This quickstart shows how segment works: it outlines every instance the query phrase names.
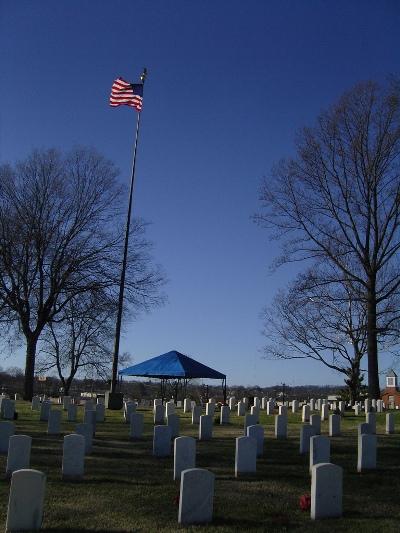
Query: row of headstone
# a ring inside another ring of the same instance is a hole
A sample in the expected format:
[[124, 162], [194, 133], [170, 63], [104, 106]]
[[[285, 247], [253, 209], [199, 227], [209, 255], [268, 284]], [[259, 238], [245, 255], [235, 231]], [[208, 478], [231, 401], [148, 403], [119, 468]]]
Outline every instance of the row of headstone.
[[[11, 481], [6, 524], [6, 531], [11, 533], [18, 531], [36, 531], [41, 528], [43, 517], [44, 499], [46, 480], [45, 474], [37, 470], [29, 469], [32, 437], [24, 435], [15, 435], [10, 438], [10, 442], [8, 454], [6, 475], [11, 477]], [[85, 437], [78, 434], [73, 434], [64, 436], [62, 464], [62, 480], [77, 480], [82, 479], [84, 472]]]
[[[41, 404], [40, 421], [48, 421], [48, 434], [59, 434], [61, 431], [61, 427], [62, 411], [57, 409], [52, 410], [50, 402], [44, 402]], [[105, 418], [105, 404], [98, 404], [92, 409], [86, 408], [84, 412], [84, 423], [92, 423], [95, 432], [96, 422], [104, 422]], [[76, 422], [77, 418], [77, 405], [73, 404], [69, 404], [67, 408], [67, 422]]]
[[[310, 455], [310, 471], [312, 475], [311, 506], [311, 519], [340, 516], [342, 512], [342, 469], [330, 463], [330, 442], [328, 438], [318, 435], [321, 419], [318, 415], [310, 415], [310, 424], [302, 427], [300, 450], [303, 454], [307, 445], [305, 441], [307, 435]], [[183, 524], [198, 523], [210, 521], [212, 517], [212, 506], [214, 486], [214, 475], [207, 471], [195, 468], [195, 440], [190, 437], [176, 437], [174, 444], [174, 479], [181, 477], [181, 488], [178, 521]], [[251, 425], [245, 424], [247, 435], [236, 439], [235, 476], [256, 471], [256, 459], [263, 453], [264, 431], [262, 427], [256, 424]], [[84, 456], [86, 435], [67, 435], [64, 440], [62, 473], [64, 479], [76, 479], [83, 475]], [[359, 432], [358, 471], [376, 467], [376, 436], [371, 434], [374, 429], [374, 413], [368, 413], [366, 424], [360, 425]], [[9, 457], [6, 468], [10, 474], [14, 471], [8, 465], [13, 463], [12, 456], [18, 468], [18, 460], [25, 456], [25, 465], [29, 466], [31, 438], [23, 435], [13, 436], [17, 445], [10, 442]], [[172, 424], [155, 428], [154, 437], [154, 451], [164, 446], [165, 455], [169, 455], [171, 443], [173, 437]], [[142, 431], [134, 428], [143, 427], [143, 415], [131, 413], [131, 436], [141, 435]], [[330, 436], [340, 432], [340, 415], [330, 415]], [[389, 434], [394, 431], [393, 415], [388, 413], [386, 430]], [[281, 408], [281, 413], [275, 417], [276, 428], [281, 420], [286, 420], [286, 411]], [[200, 426], [211, 419], [211, 415], [200, 416]], [[79, 425], [89, 427], [88, 435], [91, 439], [93, 432], [91, 423]], [[254, 415], [246, 415], [246, 422], [251, 422]], [[7, 528], [13, 519], [10, 515], [7, 519]], [[12, 479], [17, 480], [19, 474], [15, 471]], [[37, 524], [39, 514], [35, 512], [35, 519]], [[18, 453], [17, 449], [23, 449], [24, 453]], [[29, 473], [36, 471], [24, 470]], [[32, 528], [32, 521], [28, 527]]]
[[[316, 430], [315, 426], [310, 424], [301, 426], [300, 441], [300, 454], [309, 453], [309, 467], [311, 472], [313, 467], [318, 463], [330, 463], [330, 442], [329, 438], [316, 434]], [[367, 470], [376, 468], [376, 458], [377, 442], [376, 435], [373, 434], [373, 427], [368, 423], [358, 425], [358, 449], [357, 470], [360, 472]], [[341, 417], [338, 415], [331, 415], [331, 421], [333, 417]], [[392, 420], [389, 417], [388, 421]]]

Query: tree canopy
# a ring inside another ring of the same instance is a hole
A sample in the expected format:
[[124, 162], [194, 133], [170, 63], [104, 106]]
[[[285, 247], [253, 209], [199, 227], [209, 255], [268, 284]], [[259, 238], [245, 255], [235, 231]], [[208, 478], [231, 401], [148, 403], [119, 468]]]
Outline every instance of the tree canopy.
[[[37, 343], [42, 332], [49, 323], [60, 320], [67, 308], [82, 295], [101, 293], [111, 301], [115, 300], [118, 288], [123, 236], [123, 215], [124, 211], [123, 190], [117, 180], [118, 172], [114, 164], [92, 149], [78, 148], [66, 154], [53, 149], [33, 152], [29, 157], [13, 166], [7, 165], [0, 166], [0, 310], [10, 326], [18, 326], [26, 339], [25, 398], [32, 398]], [[144, 238], [144, 224], [137, 221], [133, 226], [126, 289], [126, 296], [133, 310], [148, 309], [162, 301], [161, 288], [164, 279], [159, 268], [152, 265], [149, 253], [149, 244]]]
[[[341, 281], [354, 289], [354, 298], [358, 297], [365, 307], [367, 339], [369, 395], [375, 398], [380, 396], [378, 369], [378, 319], [382, 309], [394, 296], [397, 301], [400, 284], [398, 253], [400, 249], [400, 91], [398, 83], [390, 82], [383, 86], [369, 81], [356, 86], [341, 97], [337, 103], [319, 116], [315, 125], [301, 130], [297, 138], [296, 156], [281, 161], [264, 183], [261, 193], [262, 210], [256, 218], [263, 226], [274, 230], [274, 236], [283, 240], [282, 253], [276, 262], [277, 267], [287, 262], [312, 259], [325, 262], [329, 280], [329, 264], [334, 271], [335, 283], [340, 272]], [[398, 319], [398, 308], [392, 317], [393, 325]]]

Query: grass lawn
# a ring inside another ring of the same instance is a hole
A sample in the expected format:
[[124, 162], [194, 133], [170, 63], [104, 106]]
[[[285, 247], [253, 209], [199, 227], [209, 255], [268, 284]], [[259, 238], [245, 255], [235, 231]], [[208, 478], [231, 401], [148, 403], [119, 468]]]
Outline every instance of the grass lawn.
[[[129, 428], [123, 421], [122, 412], [108, 411], [106, 423], [98, 424], [92, 454], [86, 457], [84, 482], [61, 482], [62, 436], [47, 436], [47, 423], [39, 421], [39, 413], [31, 411], [29, 403], [17, 402], [18, 418], [16, 422], [16, 433], [33, 436], [31, 467], [45, 472], [47, 479], [43, 532], [162, 532], [206, 530], [210, 532], [252, 531], [279, 532], [289, 531], [332, 532], [400, 532], [400, 434], [385, 436], [385, 414], [377, 414], [378, 454], [378, 469], [372, 473], [358, 474], [356, 470], [357, 456], [357, 424], [364, 421], [364, 416], [356, 417], [348, 412], [342, 421], [342, 437], [331, 438], [331, 461], [344, 468], [344, 515], [342, 519], [311, 522], [308, 512], [301, 512], [298, 501], [301, 494], [310, 493], [309, 457], [298, 454], [301, 414], [289, 415], [289, 438], [284, 441], [274, 440], [274, 418], [262, 413], [260, 423], [264, 426], [266, 433], [264, 456], [257, 461], [257, 475], [234, 479], [235, 437], [243, 435], [243, 418], [232, 416], [230, 426], [214, 426], [213, 441], [197, 443], [197, 466], [208, 469], [216, 474], [213, 523], [207, 526], [179, 527], [177, 521], [178, 509], [174, 501], [179, 489], [179, 482], [173, 480], [173, 456], [159, 460], [152, 457], [152, 410], [139, 409], [145, 416], [145, 432], [143, 440], [134, 442], [129, 441]], [[0, 506], [1, 528], [5, 529], [9, 484], [2, 474], [0, 482]], [[197, 436], [198, 426], [192, 426], [190, 416], [178, 411], [181, 416], [181, 435]], [[62, 428], [63, 434], [73, 433], [75, 424], [63, 421]], [[0, 455], [0, 470], [5, 474], [6, 457]], [[322, 422], [322, 434], [328, 435], [328, 422]], [[400, 429], [400, 413], [395, 412], [396, 426]], [[82, 421], [84, 410], [79, 407], [78, 422]]]

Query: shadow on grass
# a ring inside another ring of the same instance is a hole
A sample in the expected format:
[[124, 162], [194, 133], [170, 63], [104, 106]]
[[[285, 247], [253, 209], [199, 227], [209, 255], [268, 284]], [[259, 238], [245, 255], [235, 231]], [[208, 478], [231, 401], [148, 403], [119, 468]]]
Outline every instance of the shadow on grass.
[[[88, 529], [84, 528], [78, 529], [74, 528], [41, 528], [40, 531], [47, 533], [89, 533], [87, 532], [94, 533], [110, 533], [110, 529], [94, 529], [92, 528]], [[121, 530], [114, 530], [113, 528], [112, 533], [127, 533], [127, 529]], [[139, 529], [130, 529], [128, 533], [137, 533], [143, 530]]]

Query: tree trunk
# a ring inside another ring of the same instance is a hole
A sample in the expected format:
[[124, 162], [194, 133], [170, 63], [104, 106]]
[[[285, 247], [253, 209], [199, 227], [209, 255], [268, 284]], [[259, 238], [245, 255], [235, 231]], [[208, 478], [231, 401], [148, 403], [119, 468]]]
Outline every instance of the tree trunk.
[[73, 377], [70, 375], [67, 379], [63, 379], [63, 383], [65, 392], [65, 395], [69, 395], [70, 388], [72, 383]]
[[34, 378], [35, 362], [37, 342], [37, 338], [33, 336], [26, 336], [26, 360], [25, 369], [24, 390], [24, 394], [23, 398], [27, 401], [31, 401], [33, 396], [34, 382]]
[[374, 283], [373, 286], [369, 292], [367, 306], [367, 342], [368, 364], [368, 394], [370, 399], [380, 399], [380, 394], [379, 376], [378, 367], [378, 356], [377, 333], [376, 303], [375, 286]]

